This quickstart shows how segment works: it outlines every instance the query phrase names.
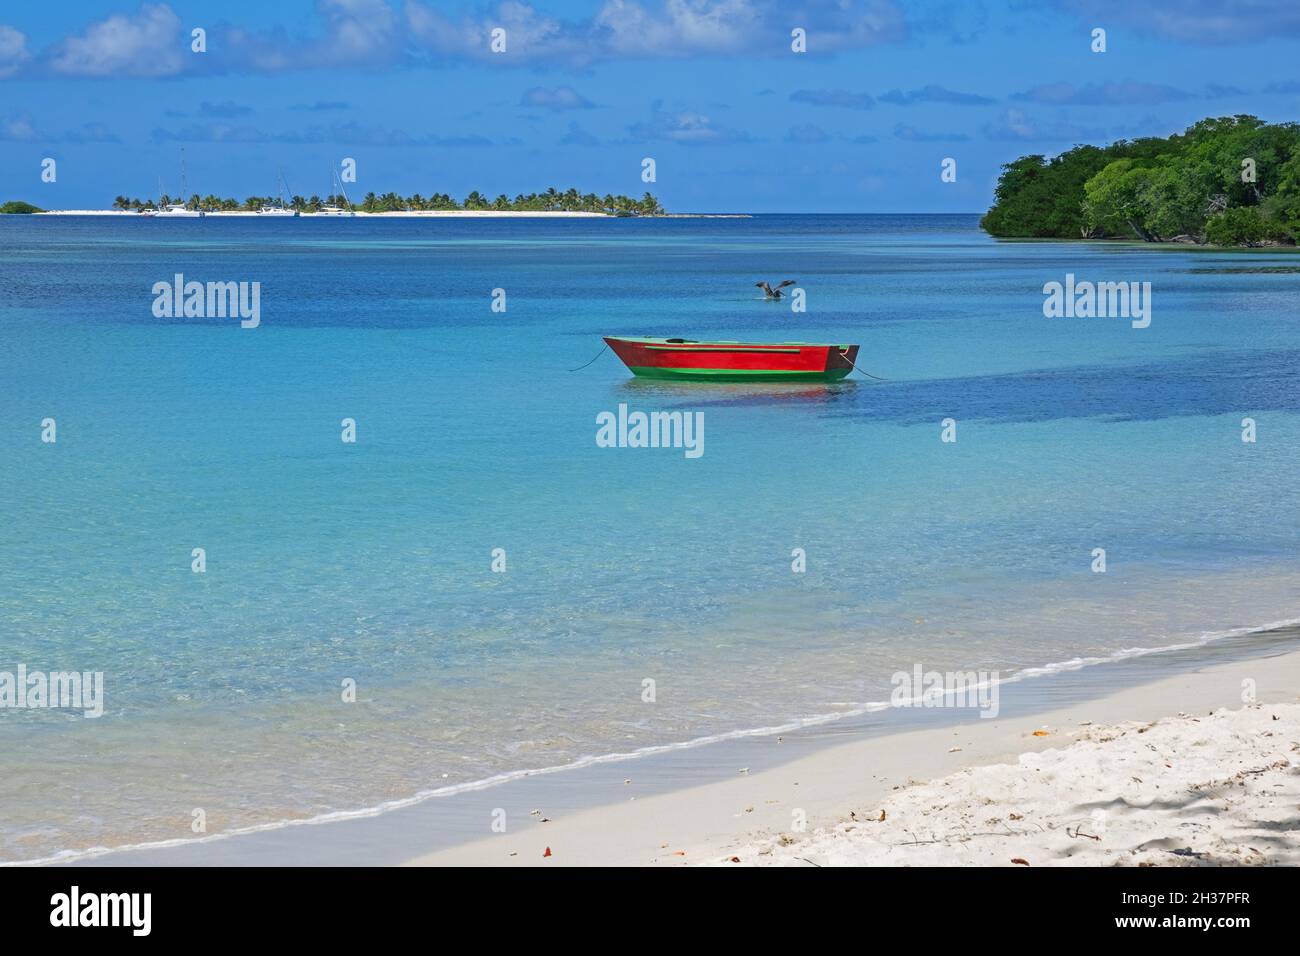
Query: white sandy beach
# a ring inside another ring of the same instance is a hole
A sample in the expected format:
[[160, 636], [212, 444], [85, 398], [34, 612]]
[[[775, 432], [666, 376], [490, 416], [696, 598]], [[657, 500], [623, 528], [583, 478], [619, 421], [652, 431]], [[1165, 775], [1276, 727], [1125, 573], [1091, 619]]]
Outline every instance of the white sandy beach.
[[1074, 743], [1021, 756], [1016, 762], [975, 767], [930, 783], [903, 788], [875, 807], [800, 840], [790, 835], [737, 847], [721, 864], [844, 866], [984, 866], [1045, 865], [1124, 866], [1297, 864], [1300, 860], [1300, 742], [1300, 704], [1273, 704], [1114, 725], [1088, 726], [1069, 734]]
[[[543, 807], [516, 831], [414, 858], [414, 865], [771, 865], [1187, 865], [1300, 863], [1300, 651], [1205, 668], [1027, 718], [965, 721], [962, 725], [852, 741], [752, 775], [738, 766], [732, 779], [559, 816]], [[1243, 705], [1244, 688], [1253, 686], [1256, 703]], [[637, 773], [635, 763], [613, 772]]]
[[[472, 219], [513, 218], [557, 219], [571, 218], [616, 220], [622, 218], [603, 213], [582, 211], [515, 211], [481, 210], [414, 210], [371, 212], [355, 210], [354, 217], [405, 218], [468, 218]], [[145, 219], [162, 218], [175, 218], [167, 216], [145, 216], [133, 210], [95, 209], [69, 209], [65, 210], [44, 210], [30, 215], [43, 216], [76, 216], [121, 217]], [[631, 217], [663, 219], [732, 219], [753, 218], [749, 213], [669, 213], [651, 217]], [[295, 217], [281, 216], [266, 216], [254, 211], [238, 210], [205, 212], [204, 217], [235, 218], [257, 218], [280, 220]], [[298, 218], [334, 219], [351, 217], [332, 214], [302, 213]]]

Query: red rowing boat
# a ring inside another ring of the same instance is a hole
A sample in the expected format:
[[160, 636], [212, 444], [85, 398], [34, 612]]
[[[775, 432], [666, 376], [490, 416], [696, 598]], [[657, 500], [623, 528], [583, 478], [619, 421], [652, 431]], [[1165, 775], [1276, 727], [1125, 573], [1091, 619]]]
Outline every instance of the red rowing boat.
[[604, 341], [636, 376], [652, 378], [722, 382], [747, 381], [834, 381], [842, 379], [853, 369], [859, 346], [803, 343], [745, 343], [721, 341], [699, 341], [677, 338], [623, 338], [605, 337]]

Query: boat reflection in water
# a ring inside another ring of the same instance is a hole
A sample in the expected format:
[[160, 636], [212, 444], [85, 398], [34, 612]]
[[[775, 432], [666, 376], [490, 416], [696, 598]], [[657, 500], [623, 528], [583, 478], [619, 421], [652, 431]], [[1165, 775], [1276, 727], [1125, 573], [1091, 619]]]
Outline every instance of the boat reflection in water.
[[636, 377], [619, 383], [619, 391], [628, 395], [665, 401], [679, 401], [693, 408], [717, 406], [810, 405], [830, 406], [849, 403], [861, 384], [856, 380], [811, 384], [787, 382], [741, 382], [719, 383], [689, 382]]

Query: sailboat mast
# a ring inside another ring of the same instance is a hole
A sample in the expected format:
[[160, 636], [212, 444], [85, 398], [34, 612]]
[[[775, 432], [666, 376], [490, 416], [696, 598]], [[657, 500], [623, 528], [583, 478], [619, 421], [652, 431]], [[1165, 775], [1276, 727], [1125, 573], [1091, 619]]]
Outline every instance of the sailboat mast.
[[[341, 178], [338, 178], [338, 187], [341, 195], [344, 201], [344, 208], [350, 210], [352, 206], [350, 199], [347, 194], [342, 182]], [[336, 177], [339, 175], [335, 172]]]

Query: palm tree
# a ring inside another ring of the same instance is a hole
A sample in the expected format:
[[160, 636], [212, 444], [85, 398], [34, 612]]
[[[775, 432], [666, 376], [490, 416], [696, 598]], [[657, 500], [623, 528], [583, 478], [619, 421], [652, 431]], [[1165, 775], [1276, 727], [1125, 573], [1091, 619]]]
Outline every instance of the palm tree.
[[[477, 190], [470, 192], [462, 204], [445, 192], [433, 192], [426, 198], [417, 192], [407, 199], [392, 191], [379, 195], [369, 191], [359, 208], [366, 211], [488, 209], [503, 211], [586, 211], [625, 216], [634, 215], [655, 216], [664, 215], [664, 208], [652, 194], [647, 191], [640, 200], [623, 195], [580, 194], [575, 187], [561, 193], [550, 186], [545, 193], [519, 193], [512, 200], [505, 192], [490, 200]], [[242, 201], [210, 194], [206, 196], [173, 197], [163, 192], [155, 204], [160, 208], [170, 203], [183, 202], [189, 209], [256, 210], [262, 206], [279, 203], [277, 198], [250, 196]], [[355, 208], [342, 194], [322, 197], [314, 194], [309, 198], [293, 195], [289, 207], [301, 210], [318, 211], [323, 203], [349, 208]], [[113, 200], [113, 208], [138, 210], [154, 204], [150, 199], [141, 200], [119, 195]]]

